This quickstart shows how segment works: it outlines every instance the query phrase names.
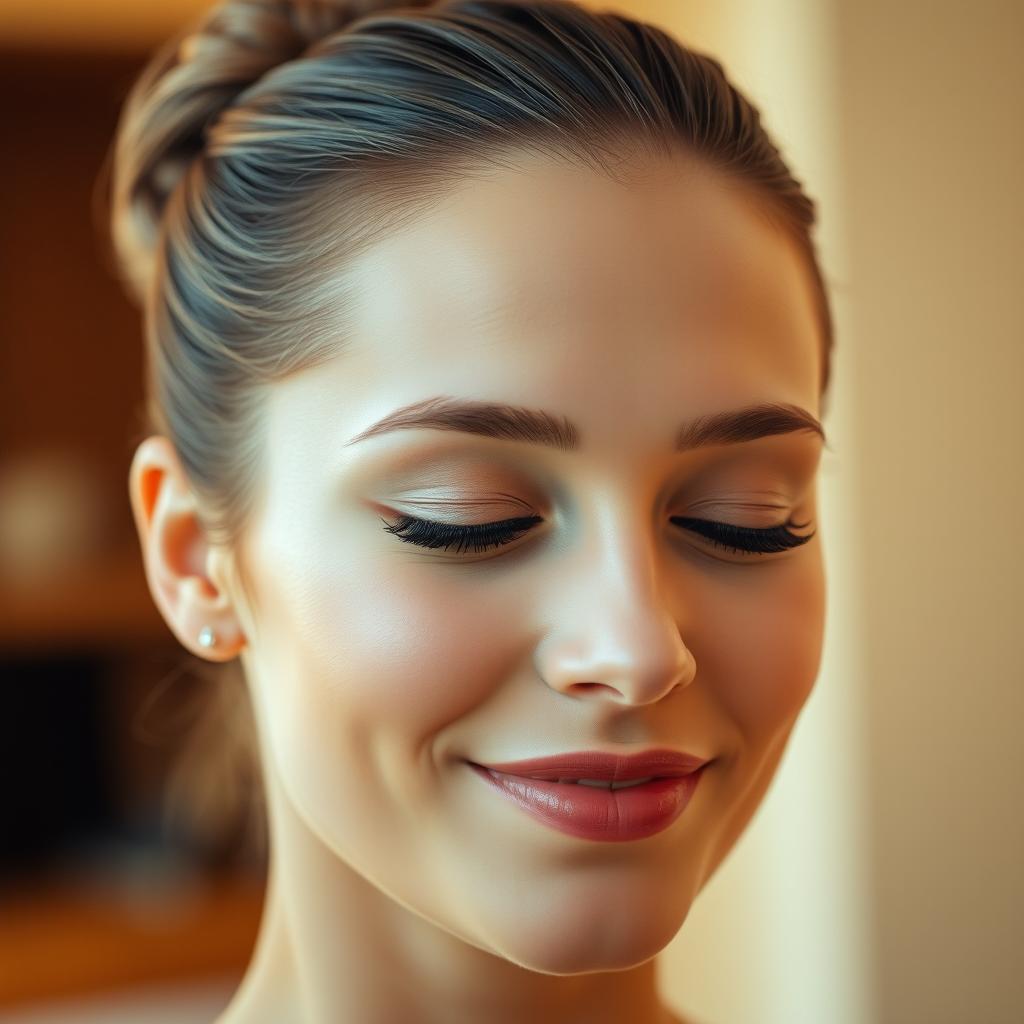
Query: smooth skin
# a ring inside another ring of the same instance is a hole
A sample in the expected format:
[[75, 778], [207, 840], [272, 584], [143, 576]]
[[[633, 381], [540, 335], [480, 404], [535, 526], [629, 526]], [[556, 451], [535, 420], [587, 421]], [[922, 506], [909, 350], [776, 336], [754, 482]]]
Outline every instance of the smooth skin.
[[[794, 245], [741, 188], [679, 156], [642, 159], [625, 181], [535, 154], [459, 185], [449, 198], [367, 251], [354, 264], [361, 299], [347, 349], [338, 358], [273, 385], [268, 396], [261, 497], [237, 552], [205, 543], [194, 498], [168, 440], [151, 436], [138, 447], [129, 486], [153, 599], [185, 648], [212, 660], [242, 659], [259, 728], [271, 826], [270, 880], [257, 949], [246, 977], [218, 1024], [370, 1022], [424, 1024], [669, 1024], [677, 1020], [658, 996], [654, 958], [680, 930], [694, 901], [759, 806], [819, 670], [826, 602], [815, 487], [823, 440], [810, 430], [675, 453], [674, 436], [693, 417], [766, 402], [795, 404], [819, 419], [820, 340], [808, 274]], [[495, 762], [587, 748], [628, 753], [662, 745], [712, 758], [690, 806], [667, 830], [639, 841], [599, 842], [570, 837], [537, 822], [478, 778], [464, 761]], [[437, 396], [510, 403], [568, 418], [579, 433], [576, 451], [421, 426], [347, 442], [398, 407]], [[466, 525], [537, 514], [542, 521], [508, 545], [480, 553], [416, 547], [383, 529], [402, 514]], [[725, 550], [670, 521], [689, 515], [754, 528], [807, 523], [813, 539], [791, 550], [762, 556]], [[211, 652], [196, 641], [207, 623], [220, 638]]]

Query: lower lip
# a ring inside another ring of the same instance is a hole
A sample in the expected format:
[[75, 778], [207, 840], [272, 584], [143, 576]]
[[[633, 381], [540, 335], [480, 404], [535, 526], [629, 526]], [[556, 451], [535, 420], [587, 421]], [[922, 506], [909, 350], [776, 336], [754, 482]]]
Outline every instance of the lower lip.
[[480, 765], [470, 764], [475, 772], [498, 791], [542, 823], [571, 836], [598, 841], [627, 841], [645, 838], [665, 830], [680, 816], [694, 794], [705, 767], [681, 777], [661, 778], [637, 786], [612, 790], [577, 784], [551, 782], [492, 772]]

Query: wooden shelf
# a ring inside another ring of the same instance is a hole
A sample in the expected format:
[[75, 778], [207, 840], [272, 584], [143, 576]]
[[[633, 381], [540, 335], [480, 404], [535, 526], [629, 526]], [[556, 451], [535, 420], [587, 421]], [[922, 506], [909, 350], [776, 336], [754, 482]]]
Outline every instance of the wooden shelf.
[[88, 995], [132, 986], [173, 981], [197, 981], [235, 975], [241, 978], [253, 949], [263, 903], [264, 881], [253, 872], [189, 883], [178, 892], [166, 891], [158, 898], [125, 898], [99, 888], [68, 882], [50, 884], [0, 899], [0, 1008], [74, 995]]

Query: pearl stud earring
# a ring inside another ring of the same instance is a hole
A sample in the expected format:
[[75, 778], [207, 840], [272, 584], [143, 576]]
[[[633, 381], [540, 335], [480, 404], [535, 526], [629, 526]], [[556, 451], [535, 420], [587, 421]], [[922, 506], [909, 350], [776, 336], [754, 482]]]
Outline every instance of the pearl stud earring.
[[198, 641], [201, 646], [207, 648], [212, 648], [216, 642], [216, 635], [210, 626], [204, 626], [200, 632], [198, 637]]

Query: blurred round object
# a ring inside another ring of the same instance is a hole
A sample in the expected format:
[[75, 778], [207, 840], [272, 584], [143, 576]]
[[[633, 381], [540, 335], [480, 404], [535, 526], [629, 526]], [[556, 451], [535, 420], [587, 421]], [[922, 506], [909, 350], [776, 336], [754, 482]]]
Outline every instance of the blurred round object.
[[53, 577], [92, 560], [104, 547], [110, 522], [107, 500], [98, 473], [88, 461], [72, 453], [45, 450], [0, 462], [0, 569], [11, 582], [29, 584]]

